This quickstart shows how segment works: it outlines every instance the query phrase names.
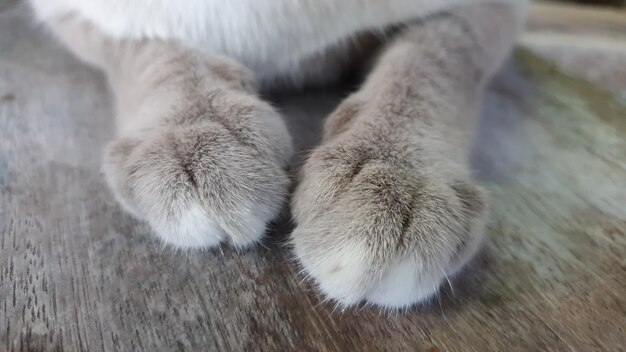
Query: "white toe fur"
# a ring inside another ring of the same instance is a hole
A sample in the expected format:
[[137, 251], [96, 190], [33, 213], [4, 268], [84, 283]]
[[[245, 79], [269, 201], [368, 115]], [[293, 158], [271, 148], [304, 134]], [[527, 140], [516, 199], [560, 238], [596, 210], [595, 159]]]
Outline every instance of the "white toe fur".
[[296, 243], [296, 255], [305, 268], [308, 274], [314, 278], [324, 296], [332, 299], [344, 306], [355, 304], [362, 300], [367, 288], [364, 284], [367, 279], [367, 271], [368, 267], [367, 258], [367, 250], [364, 245], [355, 242], [345, 246], [338, 246], [323, 252], [319, 252], [311, 251], [309, 246], [298, 246]]
[[437, 292], [440, 286], [442, 279], [442, 274], [436, 275], [420, 269], [420, 265], [415, 259], [407, 259], [397, 262], [392, 265], [378, 282], [366, 293], [365, 298], [368, 302], [379, 306], [391, 308], [399, 308], [408, 307], [412, 305], [426, 300]]
[[182, 249], [205, 249], [228, 243], [238, 248], [248, 247], [260, 241], [266, 230], [266, 224], [274, 218], [280, 206], [261, 206], [254, 210], [243, 210], [234, 215], [233, 220], [229, 221], [218, 216], [212, 216], [199, 205], [194, 205], [180, 212], [180, 216], [174, 219], [157, 219], [149, 221], [158, 237], [167, 244]]
[[231, 221], [218, 218], [218, 220], [223, 229], [227, 232], [229, 241], [234, 246], [240, 248], [248, 247], [260, 241], [267, 229], [267, 224], [275, 219], [281, 208], [282, 201], [275, 203], [269, 203], [254, 205], [241, 206]]
[[442, 282], [445, 278], [444, 273], [425, 270], [421, 262], [414, 258], [398, 260], [393, 263], [382, 273], [368, 261], [368, 254], [367, 247], [356, 242], [339, 248], [332, 248], [327, 251], [312, 255], [311, 251], [296, 245], [296, 254], [307, 273], [313, 278], [324, 297], [332, 300], [345, 307], [365, 301], [374, 305], [387, 308], [404, 308], [426, 300], [437, 292]]
[[165, 219], [159, 219], [150, 222], [158, 237], [166, 243], [175, 247], [184, 249], [207, 248], [213, 247], [218, 245], [226, 239], [228, 235], [219, 225], [219, 224], [208, 216], [202, 207], [196, 205], [182, 211], [180, 217], [171, 220]]

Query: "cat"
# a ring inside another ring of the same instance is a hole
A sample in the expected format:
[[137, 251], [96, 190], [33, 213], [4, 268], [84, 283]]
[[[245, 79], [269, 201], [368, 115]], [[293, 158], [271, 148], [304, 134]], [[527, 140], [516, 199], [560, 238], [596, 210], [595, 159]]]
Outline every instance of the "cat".
[[373, 64], [362, 85], [325, 120], [322, 143], [311, 152], [301, 170], [290, 205], [296, 226], [289, 239], [295, 258], [322, 295], [344, 307], [364, 303], [392, 309], [407, 307], [430, 298], [444, 281], [463, 267], [479, 248], [488, 212], [486, 192], [474, 183], [467, 160], [484, 86], [504, 62], [524, 25], [528, 0], [189, 0], [29, 0], [35, 17], [46, 25], [60, 41], [85, 62], [104, 70], [116, 99], [117, 138], [106, 147], [103, 168], [108, 184], [124, 209], [146, 222], [163, 242], [179, 248], [210, 248], [225, 243], [243, 249], [260, 242], [268, 223], [277, 216], [286, 201], [291, 180], [286, 171], [293, 153], [292, 139], [280, 114], [258, 96], [259, 89], [280, 85], [283, 89], [334, 80], [366, 53], [366, 39], [384, 32], [386, 41], [372, 56]]

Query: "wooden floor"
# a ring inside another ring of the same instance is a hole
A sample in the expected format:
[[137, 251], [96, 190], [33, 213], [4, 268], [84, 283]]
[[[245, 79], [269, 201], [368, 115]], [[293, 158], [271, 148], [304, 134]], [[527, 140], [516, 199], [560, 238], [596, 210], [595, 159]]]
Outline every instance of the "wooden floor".
[[[107, 189], [99, 170], [100, 150], [113, 133], [111, 103], [101, 76], [73, 59], [40, 30], [29, 25], [23, 10], [11, 8], [0, 11], [0, 351], [51, 350], [82, 351], [165, 351], [170, 350], [291, 351], [625, 351], [626, 342], [626, 97], [617, 83], [604, 89], [560, 72], [557, 67], [521, 48], [501, 73], [488, 94], [473, 159], [479, 181], [492, 192], [493, 208], [486, 245], [473, 264], [428, 304], [403, 313], [390, 314], [367, 308], [339, 312], [319, 300], [308, 283], [297, 280], [297, 270], [282, 245], [290, 229], [286, 221], [275, 223], [265, 246], [246, 252], [221, 251], [184, 253], [165, 248], [148, 234], [148, 228], [123, 213]], [[277, 99], [303, 152], [316, 141], [321, 119], [337, 102], [336, 93], [311, 93]]]

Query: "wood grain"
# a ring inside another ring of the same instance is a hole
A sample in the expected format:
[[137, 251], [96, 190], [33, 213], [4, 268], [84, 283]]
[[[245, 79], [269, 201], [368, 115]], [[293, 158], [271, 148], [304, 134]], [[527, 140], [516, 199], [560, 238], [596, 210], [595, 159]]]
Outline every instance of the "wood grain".
[[529, 27], [532, 31], [540, 31], [547, 30], [565, 33], [575, 32], [580, 34], [585, 33], [593, 34], [598, 33], [605, 35], [613, 34], [616, 36], [623, 35], [626, 30], [626, 23], [623, 22], [626, 15], [626, 10], [607, 7], [591, 6], [583, 6], [571, 4], [557, 4], [549, 2], [539, 2], [533, 4], [530, 9], [530, 14], [528, 23]]
[[[492, 192], [493, 212], [485, 248], [471, 265], [430, 303], [403, 313], [390, 314], [366, 307], [340, 312], [319, 300], [307, 282], [302, 283], [283, 243], [290, 229], [287, 215], [274, 225], [264, 246], [239, 254], [227, 248], [208, 252], [177, 252], [163, 247], [148, 234], [148, 228], [123, 213], [107, 189], [99, 170], [100, 150], [113, 133], [110, 100], [102, 76], [78, 63], [39, 29], [31, 27], [22, 8], [0, 11], [0, 351], [429, 351], [624, 351], [626, 337], [626, 102], [586, 82], [561, 73], [558, 68], [521, 49], [499, 76], [488, 95], [473, 159], [481, 183]], [[287, 117], [300, 149], [304, 152], [318, 139], [321, 119], [338, 101], [339, 92], [310, 92], [274, 98]]]
[[532, 7], [528, 29], [521, 39], [521, 44], [531, 49], [535, 52], [558, 63], [560, 68], [583, 76], [595, 84], [603, 88], [614, 92], [621, 96], [626, 96], [626, 28], [626, 11], [600, 7], [586, 6], [558, 5], [547, 3], [537, 3]]

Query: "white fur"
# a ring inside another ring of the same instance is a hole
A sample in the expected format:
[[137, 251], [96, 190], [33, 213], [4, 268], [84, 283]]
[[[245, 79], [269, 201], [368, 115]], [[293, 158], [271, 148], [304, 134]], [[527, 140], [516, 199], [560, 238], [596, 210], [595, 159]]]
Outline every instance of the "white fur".
[[444, 273], [437, 273], [431, 270], [424, 270], [420, 261], [414, 258], [409, 258], [398, 260], [389, 267], [387, 271], [378, 282], [369, 289], [364, 298], [369, 302], [384, 307], [391, 307], [396, 308], [407, 307], [424, 300], [435, 294], [438, 290]]
[[440, 272], [424, 267], [424, 263], [418, 258], [401, 258], [396, 260], [382, 273], [376, 274], [380, 268], [372, 267], [373, 264], [368, 261], [369, 254], [367, 246], [355, 241], [343, 245], [339, 243], [323, 253], [312, 256], [307, 247], [296, 247], [296, 254], [307, 273], [313, 277], [318, 284], [318, 288], [324, 296], [344, 306], [349, 306], [364, 301], [381, 307], [396, 308], [407, 307], [427, 299], [437, 293], [441, 283], [445, 278], [446, 272]]
[[[321, 253], [311, 250], [309, 246], [295, 246], [296, 254], [309, 275], [313, 277], [318, 284], [320, 290], [326, 297], [334, 300], [345, 306], [358, 303], [363, 299], [367, 289], [363, 284], [367, 279], [368, 274], [367, 251], [367, 247], [363, 244], [355, 241], [350, 243], [338, 243], [334, 246]], [[316, 234], [312, 233], [308, 235], [313, 238]]]
[[277, 217], [281, 209], [282, 202], [272, 203], [268, 201], [265, 203], [261, 203], [256, 205], [248, 204], [240, 204], [239, 210], [235, 216], [239, 221], [235, 224], [231, 224], [218, 220], [223, 228], [230, 234], [230, 243], [237, 247], [247, 247], [260, 241], [266, 230], [267, 224]]
[[212, 219], [208, 215], [200, 205], [194, 205], [183, 211], [179, 218], [171, 220], [163, 219], [155, 219], [150, 222], [158, 237], [162, 239], [167, 244], [173, 245], [174, 247], [186, 249], [191, 248], [208, 248], [216, 246], [228, 238], [226, 232]]
[[176, 219], [148, 219], [157, 236], [164, 242], [177, 248], [187, 249], [210, 248], [229, 242], [236, 247], [246, 247], [259, 241], [265, 233], [266, 225], [274, 216], [276, 206], [261, 205], [260, 208], [267, 208], [267, 211], [243, 211], [238, 217], [241, 221], [235, 226], [229, 225], [218, 217], [209, 215], [201, 205], [192, 205], [180, 213]]
[[[279, 76], [289, 76], [297, 78], [303, 60], [329, 47], [344, 43], [359, 31], [381, 29], [392, 24], [400, 23], [459, 4], [469, 4], [483, 2], [511, 2], [511, 0], [293, 0], [187, 0], [183, 2], [172, 0], [30, 0], [37, 15], [42, 20], [70, 13], [75, 13], [97, 25], [103, 32], [115, 38], [126, 39], [152, 38], [173, 39], [198, 47], [211, 54], [222, 54], [234, 58], [255, 72], [259, 81], [267, 81]], [[525, 1], [518, 1], [522, 6]]]

